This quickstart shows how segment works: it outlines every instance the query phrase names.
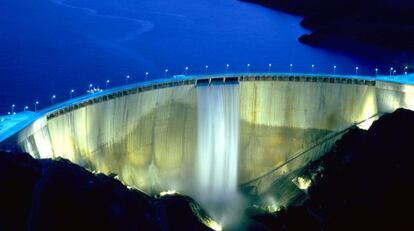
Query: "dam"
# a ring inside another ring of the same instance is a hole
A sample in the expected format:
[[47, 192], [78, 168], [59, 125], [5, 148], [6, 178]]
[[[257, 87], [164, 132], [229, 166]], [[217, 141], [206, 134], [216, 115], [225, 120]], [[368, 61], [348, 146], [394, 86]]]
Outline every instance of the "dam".
[[[414, 109], [414, 81], [410, 82], [411, 76], [383, 77], [343, 76], [271, 73], [237, 73], [232, 74], [189, 76], [182, 76], [133, 84], [75, 98], [28, 115], [13, 124], [0, 130], [0, 149], [25, 151], [37, 158], [63, 157], [89, 169], [109, 174], [114, 173], [125, 183], [148, 193], [173, 190], [194, 195], [202, 194], [214, 198], [218, 195], [231, 194], [240, 187], [258, 195], [266, 192], [278, 178], [295, 171], [324, 154], [352, 126], [368, 127], [381, 114], [391, 112], [398, 108]], [[280, 198], [280, 204], [284, 204], [284, 199]]]

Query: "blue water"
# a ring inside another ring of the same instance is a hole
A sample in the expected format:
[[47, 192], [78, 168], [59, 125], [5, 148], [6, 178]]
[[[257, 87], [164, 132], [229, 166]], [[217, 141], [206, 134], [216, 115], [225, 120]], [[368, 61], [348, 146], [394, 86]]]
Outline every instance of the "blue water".
[[21, 111], [26, 104], [32, 111], [35, 100], [41, 101], [39, 107], [44, 107], [50, 104], [50, 96], [56, 93], [56, 101], [62, 101], [69, 98], [69, 89], [75, 89], [75, 95], [84, 94], [90, 83], [96, 86], [104, 87], [107, 79], [111, 81], [110, 86], [125, 84], [125, 75], [131, 75], [130, 82], [143, 81], [145, 71], [149, 72], [149, 78], [165, 78], [164, 70], [168, 68], [168, 75], [183, 74], [185, 66], [189, 66], [189, 73], [203, 73], [205, 64], [209, 66], [209, 73], [224, 72], [226, 63], [230, 64], [229, 71], [246, 71], [246, 64], [251, 63], [250, 71], [268, 71], [268, 63], [272, 63], [272, 71], [289, 71], [289, 63], [294, 64], [294, 71], [311, 72], [311, 64], [315, 64], [315, 72], [332, 73], [332, 65], [338, 65], [336, 73], [347, 74], [354, 74], [354, 67], [359, 65], [361, 74], [373, 74], [374, 67], [384, 65], [375, 61], [331, 51], [309, 47], [298, 42], [297, 38], [307, 31], [299, 26], [300, 18], [252, 4], [239, 2], [235, 0], [66, 0], [14, 0], [0, 2], [0, 114], [4, 114], [11, 110], [9, 105], [16, 104], [16, 111]]

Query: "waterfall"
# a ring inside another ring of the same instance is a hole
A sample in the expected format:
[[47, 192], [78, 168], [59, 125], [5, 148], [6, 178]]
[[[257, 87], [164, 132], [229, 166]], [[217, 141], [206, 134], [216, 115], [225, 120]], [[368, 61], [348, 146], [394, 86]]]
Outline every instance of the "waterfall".
[[209, 85], [197, 86], [198, 108], [198, 152], [196, 157], [195, 176], [198, 198], [205, 203], [220, 203], [225, 201], [236, 194], [237, 189], [239, 138], [239, 84], [215, 84]]

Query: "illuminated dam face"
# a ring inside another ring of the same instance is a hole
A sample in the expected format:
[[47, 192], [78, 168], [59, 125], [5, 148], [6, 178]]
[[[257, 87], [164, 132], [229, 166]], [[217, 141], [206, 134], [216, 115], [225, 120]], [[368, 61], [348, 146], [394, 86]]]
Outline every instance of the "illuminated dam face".
[[[236, 75], [223, 77], [187, 77], [133, 85], [96, 94], [38, 113], [35, 121], [3, 141], [0, 146], [4, 148], [17, 148], [42, 158], [61, 156], [90, 169], [117, 174], [121, 180], [146, 192], [157, 192], [172, 189], [192, 195], [213, 195], [232, 193], [239, 184], [253, 187], [256, 193], [264, 192], [275, 179], [303, 166], [311, 160], [317, 158], [331, 148], [335, 140], [341, 137], [334, 135], [354, 124], [381, 113], [390, 112], [399, 107], [414, 109], [414, 87], [411, 85], [374, 80], [308, 76], [268, 75], [251, 75], [245, 76]], [[264, 175], [264, 179], [254, 180]]]

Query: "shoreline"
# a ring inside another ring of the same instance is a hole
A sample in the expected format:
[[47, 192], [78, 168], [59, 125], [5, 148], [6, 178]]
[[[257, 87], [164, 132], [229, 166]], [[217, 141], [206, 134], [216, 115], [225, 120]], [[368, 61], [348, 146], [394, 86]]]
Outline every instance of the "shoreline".
[[[371, 5], [370, 1], [358, 4], [353, 1], [338, 1], [334, 2], [309, 0], [308, 1], [300, 0], [289, 1], [285, 0], [239, 0], [242, 2], [247, 2], [256, 4], [279, 11], [303, 17], [300, 23], [302, 27], [311, 31], [298, 37], [298, 41], [304, 44], [320, 48], [345, 52], [358, 55], [363, 57], [369, 55], [366, 51], [358, 51], [358, 47], [362, 45], [373, 53], [375, 53], [370, 55], [375, 58], [381, 53], [385, 55], [391, 54], [392, 58], [381, 57], [389, 60], [390, 64], [397, 64], [403, 66], [412, 65], [414, 58], [414, 46], [411, 41], [414, 37], [414, 31], [411, 29], [414, 25], [414, 17], [407, 12], [414, 8], [414, 4], [407, 4], [406, 8], [400, 6], [401, 4], [394, 4], [392, 9], [387, 8], [387, 2], [380, 0]], [[357, 47], [350, 50], [354, 44]], [[404, 2], [409, 2], [406, 0], [401, 0]]]

